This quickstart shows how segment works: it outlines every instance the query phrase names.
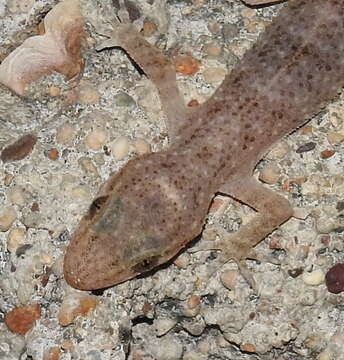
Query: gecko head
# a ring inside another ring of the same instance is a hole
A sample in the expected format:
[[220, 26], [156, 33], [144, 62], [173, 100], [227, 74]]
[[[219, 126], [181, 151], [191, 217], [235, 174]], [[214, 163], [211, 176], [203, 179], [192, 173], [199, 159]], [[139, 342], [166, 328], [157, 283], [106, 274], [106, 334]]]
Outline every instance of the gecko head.
[[93, 202], [79, 224], [73, 235], [64, 260], [64, 273], [66, 281], [72, 286], [79, 289], [90, 290], [112, 286], [148, 271], [165, 262], [175, 255], [185, 244], [200, 232], [202, 220], [198, 221], [196, 226], [190, 223], [192, 216], [190, 209], [186, 209], [180, 193], [170, 184], [169, 178], [164, 171], [156, 172], [156, 161], [141, 159], [140, 163], [131, 161], [116, 175], [109, 179], [100, 195]]

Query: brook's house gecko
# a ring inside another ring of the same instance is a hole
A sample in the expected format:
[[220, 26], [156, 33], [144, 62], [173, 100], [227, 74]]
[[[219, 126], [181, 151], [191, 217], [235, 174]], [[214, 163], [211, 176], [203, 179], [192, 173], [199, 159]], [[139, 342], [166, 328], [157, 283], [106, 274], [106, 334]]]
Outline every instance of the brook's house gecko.
[[242, 264], [250, 249], [292, 215], [293, 211], [288, 201], [257, 182], [252, 176], [256, 164], [276, 141], [306, 122], [309, 117], [319, 111], [325, 102], [334, 97], [344, 82], [344, 0], [290, 0], [254, 46], [244, 56], [241, 62], [226, 78], [211, 98], [197, 108], [186, 108], [177, 87], [174, 67], [168, 58], [142, 38], [131, 23], [122, 22], [115, 28], [113, 36], [104, 46], [109, 47], [116, 45], [124, 48], [156, 86], [168, 118], [170, 145], [166, 150], [138, 157], [130, 161], [104, 184], [75, 231], [65, 256], [64, 265], [65, 280], [72, 286], [81, 289], [94, 289], [107, 287], [129, 279], [167, 261], [201, 232], [212, 198], [216, 192], [223, 192], [258, 211], [252, 221], [241, 227], [237, 233], [225, 236], [219, 244], [224, 261], [233, 259]]

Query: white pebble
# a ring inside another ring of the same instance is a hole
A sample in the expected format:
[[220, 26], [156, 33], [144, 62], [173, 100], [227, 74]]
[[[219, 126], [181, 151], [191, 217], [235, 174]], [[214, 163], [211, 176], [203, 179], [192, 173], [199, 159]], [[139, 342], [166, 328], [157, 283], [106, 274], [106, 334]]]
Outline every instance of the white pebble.
[[86, 146], [91, 149], [96, 151], [101, 149], [107, 140], [107, 134], [105, 130], [101, 128], [97, 128], [87, 135], [85, 141]]
[[0, 210], [0, 231], [7, 231], [16, 219], [17, 215], [17, 214], [14, 208], [9, 206], [1, 209]]
[[167, 318], [162, 318], [158, 319], [155, 319], [154, 321], [154, 325], [157, 336], [161, 336], [166, 334], [169, 331], [176, 325], [177, 321], [173, 319]]
[[311, 272], [306, 272], [302, 274], [302, 279], [306, 285], [317, 286], [323, 283], [325, 278], [325, 275], [322, 269], [318, 269]]
[[23, 188], [19, 186], [15, 186], [10, 189], [9, 188], [8, 194], [9, 200], [10, 200], [12, 204], [17, 205], [21, 207], [25, 205], [25, 193]]
[[125, 136], [121, 136], [109, 144], [109, 147], [113, 156], [116, 160], [121, 160], [125, 158], [129, 153], [130, 144], [130, 140], [129, 138]]
[[162, 338], [159, 342], [160, 343], [155, 343], [151, 345], [151, 351], [154, 358], [161, 360], [176, 360], [181, 359], [182, 354], [183, 352], [183, 348], [182, 344], [173, 337], [167, 335]]

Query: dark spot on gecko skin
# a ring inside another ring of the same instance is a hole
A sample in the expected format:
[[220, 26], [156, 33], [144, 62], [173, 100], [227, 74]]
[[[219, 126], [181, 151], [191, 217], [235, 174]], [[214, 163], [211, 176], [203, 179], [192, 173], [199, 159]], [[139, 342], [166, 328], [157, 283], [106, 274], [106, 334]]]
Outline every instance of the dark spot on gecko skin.
[[155, 256], [148, 257], [131, 267], [132, 271], [136, 273], [140, 273], [145, 272], [152, 269], [152, 268], [156, 266], [161, 258], [159, 255], [155, 255]]
[[106, 196], [101, 196], [95, 199], [90, 206], [88, 211], [87, 218], [88, 220], [92, 220], [97, 213], [99, 213], [101, 209], [102, 209], [109, 197], [108, 195]]

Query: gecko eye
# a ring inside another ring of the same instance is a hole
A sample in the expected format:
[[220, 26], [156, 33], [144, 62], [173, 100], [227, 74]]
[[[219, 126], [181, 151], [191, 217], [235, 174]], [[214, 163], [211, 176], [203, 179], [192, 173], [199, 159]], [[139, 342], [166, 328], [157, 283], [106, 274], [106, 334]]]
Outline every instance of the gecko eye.
[[131, 269], [136, 273], [141, 273], [149, 270], [156, 266], [158, 264], [159, 258], [158, 256], [151, 256], [139, 262], [133, 266], [132, 267]]
[[110, 196], [100, 196], [93, 201], [89, 208], [89, 209], [88, 213], [90, 221], [96, 214], [98, 214], [106, 202], [109, 197]]

